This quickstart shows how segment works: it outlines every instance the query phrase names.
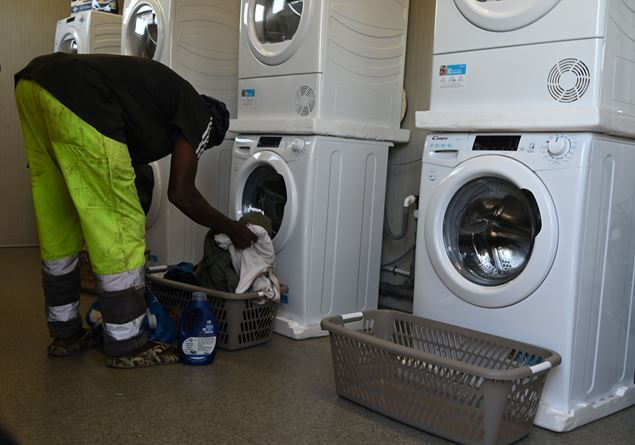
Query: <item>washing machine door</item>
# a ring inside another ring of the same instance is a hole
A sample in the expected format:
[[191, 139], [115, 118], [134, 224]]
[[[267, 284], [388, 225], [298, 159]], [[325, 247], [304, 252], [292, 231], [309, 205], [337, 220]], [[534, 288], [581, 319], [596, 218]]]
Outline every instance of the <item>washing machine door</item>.
[[535, 22], [541, 18], [554, 8], [561, 0], [454, 0], [455, 5], [464, 17], [470, 22], [476, 26], [488, 31], [503, 32], [516, 30], [522, 28]]
[[58, 43], [56, 50], [58, 52], [62, 52], [70, 54], [78, 54], [80, 46], [80, 41], [79, 36], [77, 30], [73, 28], [69, 28], [64, 34]]
[[318, 0], [245, 0], [245, 5], [243, 21], [248, 35], [247, 40], [250, 48], [255, 57], [263, 63], [269, 65], [279, 65], [290, 59], [296, 53], [308, 31], [310, 21], [313, 16], [313, 3]]
[[431, 197], [425, 218], [425, 233], [426, 247], [434, 269], [447, 288], [460, 298], [473, 305], [495, 308], [509, 306], [529, 297], [545, 279], [550, 271], [556, 254], [558, 241], [558, 224], [556, 210], [549, 192], [539, 177], [522, 163], [504, 156], [488, 155], [471, 159], [461, 164], [441, 182]]
[[282, 250], [293, 232], [298, 215], [298, 195], [294, 179], [288, 164], [276, 153], [269, 151], [262, 151], [254, 154], [244, 161], [236, 176], [233, 184], [232, 203], [234, 213], [238, 219], [247, 213], [259, 212], [268, 217], [272, 223], [272, 239], [276, 253]]
[[126, 14], [126, 18], [123, 32], [124, 34], [122, 51], [125, 55], [129, 55], [154, 59], [158, 59], [159, 55], [162, 54], [165, 38], [166, 29], [165, 16], [159, 3], [153, 0], [145, 0], [135, 3]]
[[162, 178], [160, 169], [157, 161], [149, 164], [134, 165], [135, 173], [135, 184], [140, 202], [143, 210], [146, 216], [146, 222], [145, 227], [146, 231], [152, 228], [157, 222], [162, 204], [162, 200], [165, 199], [162, 195], [164, 177]]

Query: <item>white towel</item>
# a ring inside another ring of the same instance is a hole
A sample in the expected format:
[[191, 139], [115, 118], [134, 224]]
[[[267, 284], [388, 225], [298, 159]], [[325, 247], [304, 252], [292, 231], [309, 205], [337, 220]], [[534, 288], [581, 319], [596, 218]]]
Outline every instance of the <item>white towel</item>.
[[275, 251], [271, 240], [266, 230], [259, 225], [248, 224], [247, 226], [259, 239], [249, 247], [244, 249], [236, 249], [233, 245], [231, 239], [225, 234], [216, 234], [214, 240], [221, 248], [229, 251], [233, 267], [239, 277], [239, 282], [235, 292], [242, 293], [249, 291], [262, 292], [267, 299], [280, 301], [280, 284], [274, 270], [275, 264]]

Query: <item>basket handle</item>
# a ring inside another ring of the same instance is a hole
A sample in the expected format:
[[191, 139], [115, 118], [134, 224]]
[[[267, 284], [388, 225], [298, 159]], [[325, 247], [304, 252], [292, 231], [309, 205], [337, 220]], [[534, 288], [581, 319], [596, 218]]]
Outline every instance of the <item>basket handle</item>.
[[344, 323], [362, 320], [364, 316], [363, 312], [356, 312], [352, 313], [341, 315], [342, 320]]
[[552, 365], [550, 361], [544, 361], [540, 363], [529, 367], [529, 370], [530, 368], [532, 374], [536, 374], [550, 369]]

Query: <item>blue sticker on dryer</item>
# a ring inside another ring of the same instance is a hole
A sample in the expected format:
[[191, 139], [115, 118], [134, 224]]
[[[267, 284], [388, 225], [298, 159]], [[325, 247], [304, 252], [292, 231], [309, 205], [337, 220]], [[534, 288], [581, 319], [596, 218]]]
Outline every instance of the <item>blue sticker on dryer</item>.
[[242, 88], [241, 93], [240, 101], [242, 105], [254, 105], [256, 100], [256, 90], [254, 89], [243, 89]]
[[441, 65], [439, 68], [439, 82], [440, 88], [461, 88], [465, 86], [467, 75], [467, 64], [454, 64], [452, 65]]

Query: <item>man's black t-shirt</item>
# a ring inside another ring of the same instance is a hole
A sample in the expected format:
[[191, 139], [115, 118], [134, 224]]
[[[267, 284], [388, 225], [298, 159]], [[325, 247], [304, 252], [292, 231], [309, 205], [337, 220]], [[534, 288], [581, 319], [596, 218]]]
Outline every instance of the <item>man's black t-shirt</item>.
[[[121, 142], [127, 144], [133, 164], [148, 163], [159, 159], [171, 153], [174, 141], [180, 132], [196, 151], [210, 121], [210, 111], [192, 85], [161, 63], [144, 58], [103, 54], [73, 55], [62, 53], [55, 53], [37, 58], [14, 76], [16, 84], [21, 79], [29, 79], [36, 82], [82, 119], [104, 135]], [[221, 141], [209, 141], [216, 144]]]

